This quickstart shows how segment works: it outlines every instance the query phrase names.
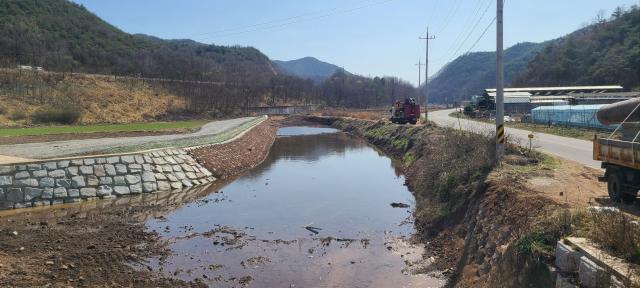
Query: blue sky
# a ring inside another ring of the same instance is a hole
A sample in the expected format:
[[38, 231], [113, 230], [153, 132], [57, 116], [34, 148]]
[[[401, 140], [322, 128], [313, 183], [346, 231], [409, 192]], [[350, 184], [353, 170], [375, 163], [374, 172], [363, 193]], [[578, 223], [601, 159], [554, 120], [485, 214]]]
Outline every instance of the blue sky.
[[[478, 38], [495, 16], [495, 0], [265, 0], [236, 0], [230, 1], [206, 0], [74, 0], [107, 21], [128, 33], [144, 33], [167, 39], [186, 38], [205, 43], [256, 47], [272, 59], [287, 60], [310, 56], [344, 67], [349, 71], [363, 75], [394, 75], [415, 83], [418, 79], [416, 64], [421, 57], [424, 62], [424, 41], [419, 41], [418, 36], [423, 35], [428, 25], [436, 38], [430, 45], [430, 75], [434, 74], [447, 62], [471, 49], [476, 40], [480, 39], [471, 51], [486, 51], [495, 49], [495, 25], [489, 28], [483, 38]], [[601, 10], [608, 17], [616, 6], [640, 5], [640, 0], [505, 0], [505, 48], [523, 41], [538, 42], [563, 36], [590, 22]]]

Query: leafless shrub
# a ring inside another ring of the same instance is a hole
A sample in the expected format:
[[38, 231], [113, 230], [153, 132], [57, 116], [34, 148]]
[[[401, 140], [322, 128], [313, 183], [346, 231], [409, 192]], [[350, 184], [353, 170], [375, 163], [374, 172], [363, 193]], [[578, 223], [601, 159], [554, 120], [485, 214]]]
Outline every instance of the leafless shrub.
[[25, 111], [21, 110], [14, 110], [9, 117], [10, 119], [14, 121], [18, 121], [23, 120], [27, 118], [27, 115]]
[[415, 179], [417, 196], [428, 201], [435, 201], [442, 204], [437, 216], [444, 216], [460, 208], [475, 190], [477, 185], [483, 182], [493, 167], [495, 156], [495, 142], [485, 134], [461, 131], [450, 129], [443, 129], [441, 133], [435, 133], [426, 130], [425, 134], [418, 137], [419, 141], [424, 141], [424, 143], [416, 145], [416, 160], [413, 164], [420, 169], [408, 169], [414, 173], [411, 178]]
[[587, 220], [588, 229], [589, 231], [587, 235], [593, 241], [612, 253], [616, 256], [636, 264], [640, 264], [640, 222], [631, 220], [631, 217], [620, 211], [612, 210], [592, 209]]

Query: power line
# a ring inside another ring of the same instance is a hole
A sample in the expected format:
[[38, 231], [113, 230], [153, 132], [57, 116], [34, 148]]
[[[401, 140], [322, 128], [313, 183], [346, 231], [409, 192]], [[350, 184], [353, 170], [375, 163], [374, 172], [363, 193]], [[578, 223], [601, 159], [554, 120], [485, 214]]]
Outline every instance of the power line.
[[494, 17], [487, 27], [486, 27], [482, 33], [474, 43], [464, 54], [468, 54], [471, 50], [475, 48], [475, 47], [484, 36], [488, 30], [495, 22], [497, 18], [495, 17]]
[[469, 38], [475, 31], [477, 27], [485, 16], [487, 12], [491, 6], [492, 1], [489, 1], [489, 2], [485, 9], [480, 17], [473, 26], [472, 28], [464, 39], [460, 44], [453, 54], [451, 58], [455, 57], [460, 50], [462, 48]]
[[[230, 28], [217, 31], [232, 31], [239, 30], [238, 32], [224, 33], [219, 36], [221, 37], [225, 37], [248, 33], [273, 29], [283, 28], [289, 25], [304, 22], [327, 18], [334, 15], [350, 13], [359, 10], [374, 6], [384, 4], [395, 0], [385, 0], [381, 1], [365, 0], [357, 3], [369, 3], [344, 10], [338, 10], [341, 8], [347, 6], [341, 6], [328, 10], [322, 14], [322, 12], [315, 12], [302, 14], [284, 19], [268, 21], [262, 23], [245, 26], [242, 28]], [[114, 52], [122, 51], [123, 52], [133, 53], [143, 51], [149, 51], [164, 48], [164, 49], [171, 48], [170, 50], [180, 50], [175, 47], [170, 46], [172, 40], [161, 39], [164, 41], [162, 42], [144, 42], [145, 45], [134, 47], [104, 47], [100, 48], [101, 51]], [[315, 14], [320, 14], [317, 16], [305, 19], [299, 19], [306, 15], [313, 15]], [[278, 23], [263, 27], [259, 27], [261, 24]], [[279, 22], [298, 19], [300, 20], [281, 23]], [[253, 28], [253, 29], [240, 31], [239, 29], [248, 28]], [[211, 33], [197, 34], [200, 35], [206, 35]], [[6, 53], [9, 55], [14, 55], [11, 53]], [[187, 36], [186, 38], [191, 38], [191, 36]]]
[[424, 40], [425, 40], [426, 44], [425, 55], [426, 60], [425, 61], [425, 80], [424, 97], [425, 119], [425, 123], [427, 122], [428, 118], [428, 110], [427, 112], [428, 104], [428, 78], [429, 56], [429, 41], [435, 39], [435, 35], [430, 36], [428, 26], [427, 29], [426, 37], [419, 37], [419, 39]]
[[208, 34], [218, 37], [226, 37], [249, 33], [269, 30], [283, 28], [290, 25], [305, 22], [323, 19], [336, 15], [350, 13], [370, 7], [383, 4], [394, 1], [395, 0], [385, 0], [381, 1], [378, 1], [371, 3], [358, 6], [348, 9], [342, 10], [338, 10], [334, 9], [329, 11], [329, 12], [312, 17], [307, 18], [297, 17], [290, 17], [299, 20], [293, 20], [286, 22], [269, 25], [265, 25], [264, 27], [260, 27], [260, 25], [249, 25], [255, 28], [251, 29], [239, 30], [238, 32], [234, 32], [217, 34]]
[[445, 23], [438, 31], [441, 33], [443, 33], [448, 27], [451, 22], [452, 19], [455, 15], [459, 9], [463, 1], [459, 0], [454, 4], [454, 7], [451, 13], [444, 19]]
[[[440, 3], [438, 0], [435, 0], [433, 7], [433, 8], [429, 10], [429, 13], [426, 19], [430, 20], [433, 17], [437, 14], [436, 12], [438, 7]], [[427, 28], [426, 28], [419, 34], [421, 35], [425, 35]], [[425, 23], [427, 24], [427, 27], [429, 23]]]
[[[449, 48], [439, 57], [437, 61], [441, 61], [441, 60], [445, 59], [446, 54], [443, 54], [449, 51], [454, 51], [455, 46], [462, 46], [466, 42], [466, 38], [464, 41], [460, 42], [462, 40], [465, 33], [464, 28], [458, 35]], [[476, 3], [478, 4], [475, 8], [475, 13], [469, 15], [463, 27], [470, 27], [472, 22], [477, 16], [481, 14], [483, 4], [481, 0]], [[467, 36], [467, 40], [469, 36], [473, 32], [478, 24], [483, 18], [486, 11], [490, 5], [492, 0], [488, 0], [488, 6], [473, 26], [474, 27]]]
[[419, 75], [418, 88], [419, 89], [421, 85], [421, 76], [422, 66], [424, 66], [424, 65], [421, 61], [421, 59], [419, 59], [418, 63], [414, 65], [418, 66]]
[[[308, 12], [285, 18], [270, 20], [253, 24], [248, 25], [222, 29], [214, 31], [196, 34], [191, 35], [186, 37], [191, 37], [207, 35], [216, 34], [222, 34], [228, 32], [232, 32], [240, 30], [244, 30], [258, 27], [264, 25], [275, 24], [294, 20], [308, 16], [319, 14], [327, 13], [335, 11], [347, 6], [346, 4], [341, 6], [337, 6], [330, 9], [325, 10], [321, 11]], [[371, 2], [375, 0], [365, 0], [358, 2], [358, 4], [363, 3]]]

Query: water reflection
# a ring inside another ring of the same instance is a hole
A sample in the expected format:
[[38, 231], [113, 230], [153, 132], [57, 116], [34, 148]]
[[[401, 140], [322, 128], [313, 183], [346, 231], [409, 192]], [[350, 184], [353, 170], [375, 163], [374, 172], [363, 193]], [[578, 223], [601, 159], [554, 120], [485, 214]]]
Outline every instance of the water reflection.
[[323, 134], [334, 133], [340, 132], [340, 130], [332, 128], [326, 127], [319, 127], [297, 126], [293, 126], [291, 127], [283, 127], [278, 130], [277, 135], [281, 137], [292, 136], [306, 136]]
[[[318, 128], [300, 128], [302, 136], [291, 135], [277, 139], [266, 161], [247, 175], [221, 188], [222, 192], [214, 194], [182, 207], [161, 219], [153, 219], [148, 222], [149, 229], [154, 229], [171, 242], [174, 253], [170, 258], [152, 259], [152, 266], [169, 275], [187, 280], [198, 278], [215, 287], [236, 287], [240, 286], [263, 287], [348, 287], [430, 287], [442, 285], [442, 281], [425, 275], [414, 275], [410, 272], [422, 266], [422, 248], [418, 245], [412, 245], [409, 240], [414, 231], [410, 209], [394, 209], [389, 204], [393, 202], [413, 203], [413, 197], [403, 184], [404, 177], [396, 175], [390, 159], [381, 155], [362, 140], [343, 133], [320, 134], [309, 131]], [[310, 226], [318, 228], [315, 232], [304, 228]]]

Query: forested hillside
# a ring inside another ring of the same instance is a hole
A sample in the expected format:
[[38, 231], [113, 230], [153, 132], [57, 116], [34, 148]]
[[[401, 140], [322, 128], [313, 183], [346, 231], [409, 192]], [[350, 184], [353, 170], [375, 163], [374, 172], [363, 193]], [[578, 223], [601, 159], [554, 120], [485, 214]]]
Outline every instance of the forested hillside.
[[418, 90], [408, 82], [395, 77], [378, 77], [370, 78], [351, 74], [343, 70], [339, 70], [319, 86], [320, 92], [325, 103], [331, 106], [362, 108], [391, 106], [394, 101], [409, 98], [419, 98]]
[[[101, 19], [80, 5], [67, 0], [1, 0], [0, 8], [0, 67], [7, 68], [0, 75], [0, 103], [14, 103], [15, 109], [0, 109], [0, 125], [16, 125], [33, 123], [30, 115], [51, 113], [77, 107], [80, 113], [100, 113], [109, 109], [88, 109], [104, 105], [91, 102], [100, 97], [81, 97], [93, 87], [102, 87], [99, 95], [114, 98], [109, 101], [126, 103], [131, 99], [115, 99], [140, 92], [144, 99], [156, 94], [159, 103], [179, 103], [178, 108], [163, 104], [141, 117], [120, 117], [124, 119], [147, 119], [173, 113], [206, 114], [218, 117], [226, 117], [243, 114], [251, 106], [322, 104], [352, 107], [366, 107], [390, 104], [393, 97], [408, 97], [415, 94], [410, 85], [395, 78], [367, 78], [344, 73], [336, 73], [334, 65], [317, 61], [302, 61], [312, 66], [298, 67], [286, 73], [278, 73], [270, 59], [255, 48], [247, 47], [210, 45], [188, 40], [165, 40], [146, 35], [133, 35], [122, 31]], [[41, 66], [46, 72], [29, 71], [25, 77], [16, 65]], [[88, 75], [79, 81], [71, 73], [111, 75], [112, 79]], [[108, 118], [98, 118], [90, 121], [116, 121]], [[313, 83], [319, 75], [327, 81]], [[86, 115], [78, 118], [83, 122], [89, 121]], [[137, 113], [135, 108], [127, 113]]]
[[[465, 100], [469, 100], [471, 96], [482, 93], [483, 89], [495, 87], [496, 77], [496, 61], [495, 52], [473, 52], [459, 57], [444, 67], [430, 80], [429, 89], [429, 101], [432, 103], [455, 103]], [[546, 44], [526, 43], [520, 43], [505, 50], [505, 84], [509, 86], [519, 73], [526, 69], [527, 65], [544, 46]]]
[[333, 74], [341, 68], [335, 65], [325, 62], [324, 62], [312, 57], [304, 57], [304, 58], [288, 61], [281, 61], [275, 60], [273, 61], [278, 71], [285, 74], [299, 77], [305, 79], [311, 79], [316, 83], [320, 83], [331, 77]]
[[241, 78], [249, 77], [255, 80], [267, 81], [274, 71], [268, 58], [256, 49], [247, 47], [228, 47], [203, 44], [188, 40], [163, 40], [149, 36], [128, 34], [111, 25], [88, 11], [84, 7], [66, 0], [2, 0], [0, 4], [0, 51], [3, 55], [1, 64], [5, 67], [13, 67], [18, 64], [25, 65], [41, 66], [48, 70], [124, 75], [140, 75], [152, 77], [192, 80], [227, 81], [237, 81]]
[[600, 18], [590, 25], [554, 41], [539, 53], [516, 82], [517, 85], [545, 86], [550, 85], [595, 85], [618, 84], [623, 85], [626, 89], [640, 90], [640, 10], [637, 5], [625, 10], [619, 7], [609, 19]]

